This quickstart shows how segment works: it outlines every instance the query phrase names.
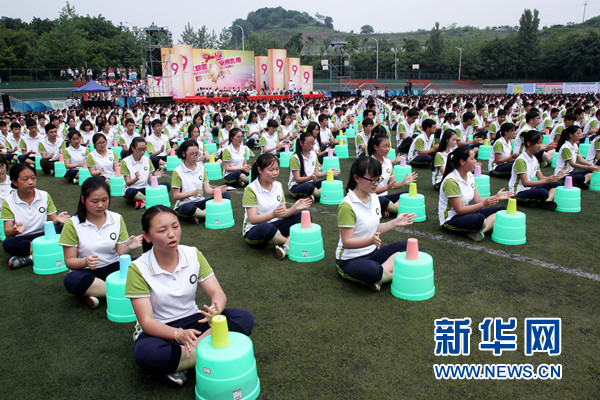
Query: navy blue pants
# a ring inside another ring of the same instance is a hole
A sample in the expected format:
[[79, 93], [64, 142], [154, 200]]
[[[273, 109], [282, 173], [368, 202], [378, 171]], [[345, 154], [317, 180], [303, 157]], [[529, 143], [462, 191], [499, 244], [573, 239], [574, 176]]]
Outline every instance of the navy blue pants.
[[385, 211], [390, 203], [396, 203], [399, 199], [400, 195], [408, 192], [404, 191], [406, 192], [401, 192], [393, 194], [388, 194], [384, 196], [378, 196], [382, 212], [383, 211]]
[[549, 194], [549, 190], [557, 187], [561, 185], [560, 182], [555, 182], [551, 183], [548, 183], [531, 188], [520, 192], [515, 195], [518, 202], [533, 204], [543, 202], [548, 198]]
[[413, 140], [413, 136], [409, 136], [402, 140], [398, 147], [398, 153], [405, 153], [409, 151], [411, 145]]
[[383, 269], [382, 265], [389, 257], [398, 252], [402, 252], [406, 250], [407, 242], [403, 241], [384, 246], [367, 255], [347, 260], [336, 260], [337, 270], [341, 277], [354, 281], [363, 283], [367, 285], [379, 282], [382, 278], [383, 273]]
[[489, 175], [494, 177], [503, 178], [510, 177], [512, 169], [513, 163], [514, 162], [506, 162], [508, 163], [503, 163], [498, 165], [491, 171], [489, 171]]
[[[141, 192], [141, 193], [145, 195], [145, 188], [141, 189], [133, 188], [127, 188], [122, 196], [129, 201], [134, 201], [136, 194]], [[170, 191], [171, 187], [170, 183], [166, 182], [162, 182], [158, 184], [166, 186], [168, 191]]]
[[165, 162], [167, 161], [167, 156], [154, 156], [150, 155], [150, 159], [155, 169], [158, 169], [160, 165], [159, 166], [159, 161], [161, 161], [161, 160]]
[[35, 161], [35, 157], [29, 156], [31, 157], [27, 157], [23, 155], [18, 155], [17, 160], [18, 158], [19, 163], [25, 163], [27, 159], [32, 160], [30, 161]]
[[107, 265], [101, 268], [93, 269], [95, 270], [89, 269], [71, 270], [64, 278], [64, 285], [68, 293], [74, 295], [83, 296], [88, 289], [92, 284], [95, 278], [97, 278], [105, 281], [108, 276], [112, 273], [119, 270], [119, 262], [117, 262]]
[[[205, 210], [206, 204], [207, 201], [213, 199], [212, 197], [203, 200], [185, 203], [174, 210], [181, 215], [187, 217], [192, 217], [196, 210], [197, 209]], [[230, 199], [230, 193], [226, 192], [221, 194], [223, 198]]]
[[243, 174], [247, 176], [249, 176], [249, 174], [245, 172], [239, 171], [234, 171], [229, 173], [224, 177], [224, 181], [227, 183], [235, 183], [239, 181], [241, 175]]
[[[585, 181], [585, 175], [586, 175], [592, 172], [589, 171], [572, 171], [568, 176], [572, 176], [572, 181], [574, 185], [578, 185], [584, 183]], [[564, 178], [563, 181], [564, 183]]]
[[[11, 256], [15, 256], [24, 257], [30, 255], [31, 245], [32, 241], [36, 238], [44, 235], [44, 230], [39, 232], [19, 235], [14, 236], [6, 237], [3, 243], [3, 248], [5, 252]], [[55, 226], [56, 231], [59, 235], [62, 230], [63, 226], [61, 225], [57, 227]]]
[[[181, 345], [174, 340], [168, 340], [151, 336], [142, 332], [135, 341], [134, 348], [134, 360], [145, 373], [166, 374], [175, 372], [180, 361], [182, 352]], [[227, 318], [227, 324], [230, 332], [238, 332], [248, 336], [251, 334], [254, 324], [254, 316], [249, 312], [242, 309], [224, 309], [221, 314]], [[174, 328], [193, 329], [203, 332], [209, 329], [209, 323], [198, 323], [198, 321], [205, 318], [202, 314], [198, 313], [193, 315], [165, 324]]]
[[276, 221], [262, 223], [251, 228], [244, 236], [247, 243], [252, 247], [259, 248], [265, 247], [273, 238], [278, 230], [284, 237], [288, 237], [290, 228], [295, 224], [300, 223], [301, 217], [301, 213], [299, 212], [285, 219], [280, 219]]
[[71, 182], [76, 178], [79, 171], [77, 168], [72, 168], [74, 169], [68, 169], [65, 173], [65, 174], [64, 178], [70, 182]]
[[501, 210], [505, 210], [505, 207], [497, 206], [482, 209], [475, 212], [461, 215], [456, 215], [442, 225], [442, 229], [453, 232], [480, 232], [483, 226], [485, 219], [491, 215]]
[[318, 180], [316, 181], [310, 181], [299, 184], [292, 186], [289, 190], [292, 197], [296, 198], [306, 197], [311, 196], [315, 189], [320, 189], [321, 185], [324, 180]]
[[410, 163], [411, 166], [418, 167], [427, 167], [431, 164], [432, 160], [433, 160], [431, 155], [424, 155], [420, 156], [416, 156]]

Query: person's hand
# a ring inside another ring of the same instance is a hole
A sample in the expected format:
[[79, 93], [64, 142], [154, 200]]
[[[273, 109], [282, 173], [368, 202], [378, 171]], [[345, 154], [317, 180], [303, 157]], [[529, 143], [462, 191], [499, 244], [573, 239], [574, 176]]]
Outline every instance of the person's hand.
[[297, 200], [294, 206], [296, 210], [304, 210], [310, 208], [310, 207], [312, 204], [312, 200], [309, 196], [308, 198], [304, 198]]
[[21, 222], [16, 222], [13, 227], [15, 231], [19, 234], [22, 234], [24, 231], [24, 224]]
[[380, 238], [380, 232], [377, 232], [373, 235], [372, 240], [374, 245], [378, 248], [380, 248], [382, 243], [382, 242]]
[[409, 174], [407, 173], [404, 178], [400, 183], [400, 186], [408, 185], [408, 184], [416, 182], [416, 181], [418, 177], [418, 173], [416, 172], [411, 173], [413, 174]]
[[140, 179], [140, 175], [139, 171], [136, 171], [135, 176], [136, 180], [139, 180]]
[[131, 235], [127, 240], [125, 244], [126, 249], [131, 250], [142, 246], [142, 240], [143, 236], [141, 235], [137, 236]]
[[246, 173], [249, 173], [251, 171], [252, 167], [252, 166], [247, 164], [247, 165], [243, 167], [243, 171]]
[[500, 200], [505, 200], [510, 198], [514, 196], [514, 193], [511, 191], [505, 191], [505, 189], [503, 188], [497, 192], [496, 197]]
[[557, 142], [552, 142], [546, 145], [546, 150], [551, 150], [556, 148], [557, 146]]
[[499, 200], [497, 195], [493, 195], [495, 196], [492, 196], [485, 198], [483, 202], [485, 207], [488, 207], [497, 204]]
[[161, 169], [157, 169], [159, 170], [156, 170], [154, 175], [156, 178], [160, 178], [164, 175], [164, 171]]
[[333, 171], [333, 175], [335, 176], [339, 176], [341, 172], [340, 170], [334, 169], [333, 168], [329, 170]]
[[66, 211], [62, 211], [64, 212], [59, 213], [56, 218], [56, 221], [60, 223], [60, 224], [64, 224], [70, 217], [70, 216]]
[[165, 145], [163, 144], [160, 149], [159, 152], [160, 153], [162, 153], [165, 149]]
[[280, 204], [278, 207], [277, 206], [273, 212], [275, 217], [279, 218], [283, 218], [284, 215], [287, 210], [287, 207], [284, 205], [286, 204]]
[[474, 139], [474, 142], [481, 144], [484, 143], [484, 139], [482, 137], [478, 137]]
[[592, 164], [588, 167], [588, 170], [595, 172], [600, 170], [599, 166]]
[[551, 183], [556, 182], [560, 179], [558, 175], [554, 175], [546, 177], [543, 179], [543, 183]]
[[100, 257], [97, 255], [90, 255], [86, 257], [86, 263], [88, 267], [92, 270], [95, 270], [99, 264], [98, 258]]
[[404, 226], [412, 224], [415, 220], [416, 218], [416, 214], [414, 213], [401, 213], [403, 214], [398, 214], [396, 218], [392, 221], [396, 227]]
[[100, 175], [103, 175], [104, 173], [104, 168], [101, 168], [99, 172], [100, 172]]
[[310, 177], [310, 179], [314, 181], [318, 179], [317, 178], [316, 173], [313, 173]]
[[189, 357], [195, 349], [198, 343], [198, 338], [201, 334], [201, 332], [195, 329], [184, 329], [178, 328], [175, 335], [175, 339], [183, 346], [187, 357]]
[[221, 311], [219, 310], [217, 305], [213, 302], [210, 307], [206, 305], [202, 305], [206, 311], [200, 309], [200, 313], [205, 317], [197, 322], [202, 323], [208, 323], [210, 324], [213, 317], [220, 314]]
[[437, 150], [438, 146], [439, 148], [439, 144], [439, 143], [432, 146], [432, 150]]

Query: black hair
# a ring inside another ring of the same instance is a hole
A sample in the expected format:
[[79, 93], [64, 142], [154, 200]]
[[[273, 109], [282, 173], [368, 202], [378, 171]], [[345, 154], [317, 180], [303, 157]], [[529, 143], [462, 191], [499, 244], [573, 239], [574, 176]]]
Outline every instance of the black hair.
[[450, 119], [454, 119], [456, 118], [456, 114], [451, 112], [447, 112], [444, 119], [444, 123], [448, 122]]
[[506, 133], [510, 132], [512, 130], [516, 130], [516, 126], [512, 123], [508, 122], [506, 122], [501, 125], [499, 132], [498, 131], [499, 136], [504, 137]]
[[233, 128], [229, 131], [228, 144], [231, 144], [232, 142], [233, 136], [234, 138], [236, 134], [241, 132], [243, 136], [243, 132], [240, 128], [234, 127], [236, 128]]
[[96, 144], [96, 143], [99, 139], [104, 138], [106, 141], [106, 138], [104, 134], [102, 133], [97, 133], [93, 135], [92, 140], [92, 142], [95, 146]]
[[6, 166], [7, 172], [9, 168], [9, 163], [5, 156], [1, 154], [0, 155], [0, 164], [4, 164]]
[[23, 170], [27, 169], [31, 170], [34, 174], [35, 175], [37, 175], [36, 171], [34, 167], [27, 163], [20, 163], [15, 165], [10, 169], [9, 173], [9, 177], [11, 181], [11, 187], [15, 189], [17, 189], [17, 187], [13, 182], [18, 180], [18, 178], [20, 174]]
[[81, 138], [81, 133], [75, 128], [69, 128], [67, 136], [70, 142], [71, 141], [73, 136], [77, 135], [78, 136]]
[[576, 121], [577, 118], [575, 114], [573, 113], [566, 113], [564, 117], [564, 120], [567, 120]]
[[19, 124], [21, 123], [16, 122], [12, 122], [10, 125], [10, 128], [11, 130], [17, 128], [17, 129], [21, 129], [23, 127]]
[[537, 111], [531, 110], [527, 112], [525, 116], [526, 122], [529, 122], [539, 116], [539, 114]]
[[383, 125], [379, 124], [372, 129], [371, 134], [371, 135], [386, 134], [387, 136], [387, 131]]
[[469, 145], [463, 145], [458, 147], [448, 155], [447, 161], [444, 173], [442, 180], [449, 174], [460, 166], [460, 160], [467, 160], [470, 156], [472, 150]]
[[[176, 118], [176, 115], [174, 114], [170, 114], [168, 118], [167, 119], [167, 123], [170, 125], [173, 118], [177, 119]], [[175, 122], [176, 124], [176, 121]]]
[[[320, 127], [318, 123], [313, 121], [311, 121], [307, 126], [305, 131], [310, 133], [312, 136], [313, 134], [314, 129], [319, 128], [320, 130]], [[320, 133], [318, 133], [316, 137], [316, 139], [319, 144], [319, 149], [320, 149], [322, 145], [321, 140]]]
[[360, 177], [364, 177], [367, 173], [373, 178], [377, 178], [381, 176], [382, 172], [382, 167], [379, 161], [372, 157], [365, 156], [361, 156], [353, 163], [350, 170], [350, 174], [349, 179], [347, 185], [346, 192], [355, 189], [357, 184], [354, 178], [354, 175], [358, 175]]
[[101, 130], [105, 127], [103, 126], [109, 125], [108, 120], [104, 119], [103, 119], [96, 125], [98, 125], [98, 129]]
[[542, 139], [542, 135], [539, 131], [535, 130], [529, 130], [529, 131], [522, 133], [522, 137], [525, 147], [528, 147], [529, 143], [534, 144], [535, 144], [539, 143]]
[[195, 127], [197, 129], [200, 135], [200, 131], [199, 126], [198, 126], [193, 123], [189, 125], [187, 129], [188, 139], [189, 139]]
[[50, 123], [49, 123], [44, 126], [44, 128], [46, 133], [48, 132], [52, 129], [57, 129], [55, 125]]
[[161, 125], [162, 127], [162, 121], [159, 119], [155, 119], [153, 120], [152, 120], [150, 124], [152, 128], [157, 125]]
[[258, 168], [263, 169], [263, 170], [275, 162], [278, 166], [278, 158], [274, 155], [270, 153], [263, 153], [257, 158], [252, 167], [252, 181], [258, 178], [259, 175]]
[[419, 114], [419, 110], [417, 108], [413, 107], [414, 108], [409, 109], [407, 115], [407, 117], [417, 117]]
[[367, 125], [374, 125], [374, 123], [373, 119], [369, 118], [364, 118], [366, 119], [363, 119], [362, 123], [363, 129], [364, 131], [364, 126]]
[[176, 151], [177, 157], [183, 160], [186, 152], [189, 147], [196, 147], [200, 148], [199, 144], [196, 140], [188, 139], [179, 145]]
[[267, 123], [267, 127], [277, 128], [279, 125], [279, 123], [274, 119], [269, 119]]
[[368, 154], [372, 156], [376, 153], [374, 147], [376, 146], [380, 146], [380, 143], [384, 140], [389, 140], [388, 136], [384, 133], [379, 133], [375, 135], [371, 135], [368, 141], [367, 146], [367, 154]]
[[223, 129], [228, 122], [232, 122], [233, 124], [233, 118], [229, 115], [225, 115], [222, 119], [222, 127]]
[[[152, 219], [159, 213], [169, 213], [173, 215], [177, 218], [175, 211], [170, 208], [163, 205], [155, 205], [146, 210], [143, 215], [141, 219], [142, 227], [143, 232], [148, 233], [150, 229]], [[144, 253], [152, 249], [152, 243], [147, 241], [143, 238], [142, 245], [142, 249]]]
[[139, 136], [137, 136], [133, 138], [130, 144], [128, 153], [130, 156], [133, 152], [133, 149], [136, 147], [137, 143], [144, 142], [144, 143], [146, 142], [145, 139]]
[[467, 122], [469, 120], [473, 120], [475, 117], [473, 113], [471, 112], [465, 112], [462, 117], [462, 121], [465, 122]]
[[422, 127], [424, 131], [430, 128], [436, 124], [436, 122], [432, 119], [425, 119], [422, 124]]
[[80, 197], [78, 203], [76, 215], [81, 223], [85, 222], [86, 218], [86, 209], [82, 199], [87, 199], [92, 192], [99, 189], [103, 189], [107, 192], [109, 199], [109, 205], [110, 203], [110, 189], [109, 185], [104, 177], [100, 176], [93, 176], [88, 178], [82, 183], [81, 188]]
[[506, 116], [507, 114], [507, 112], [503, 109], [499, 109], [497, 113], [497, 116]]
[[302, 148], [300, 142], [304, 142], [308, 137], [313, 137], [312, 133], [307, 131], [303, 131], [296, 142], [296, 146], [295, 153], [297, 156], [299, 160], [300, 168], [300, 175], [301, 177], [305, 177], [306, 175], [303, 158], [302, 152]]
[[[435, 155], [439, 152], [445, 152], [448, 148], [448, 143], [452, 135], [457, 135], [455, 130], [451, 129], [446, 129], [441, 136], [439, 145], [436, 151], [433, 155], [433, 157], [434, 161], [435, 161]], [[431, 166], [431, 170], [435, 170], [435, 162], [434, 162], [432, 162]]]
[[126, 124], [131, 123], [135, 125], [135, 122], [133, 118], [128, 117], [128, 118], [125, 119], [124, 124], [124, 125], [128, 125]]
[[88, 127], [93, 128], [93, 126], [89, 120], [86, 119], [82, 121], [79, 128], [81, 132], [85, 130], [85, 127], [90, 126]]
[[248, 116], [247, 122], [248, 126], [251, 122], [252, 124], [252, 119], [256, 116], [257, 120], [258, 118], [258, 114], [256, 112], [252, 111], [251, 111]]
[[558, 141], [557, 148], [557, 149], [561, 150], [560, 149], [573, 133], [574, 134], [575, 133], [582, 128], [577, 125], [573, 124], [563, 130]]

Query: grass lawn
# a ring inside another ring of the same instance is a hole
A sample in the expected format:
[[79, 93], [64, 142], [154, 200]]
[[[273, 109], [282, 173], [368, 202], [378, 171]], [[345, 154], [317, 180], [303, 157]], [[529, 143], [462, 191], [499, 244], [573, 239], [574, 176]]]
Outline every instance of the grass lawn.
[[[420, 248], [434, 259], [436, 295], [427, 301], [411, 302], [395, 298], [386, 284], [380, 293], [372, 293], [363, 286], [342, 280], [336, 273], [334, 253], [338, 238], [334, 206], [315, 204], [311, 211], [314, 223], [321, 224], [326, 257], [312, 264], [276, 260], [272, 248], [261, 252], [246, 245], [240, 232], [243, 219], [240, 190], [232, 194], [236, 227], [216, 231], [183, 222], [182, 244], [197, 246], [207, 257], [228, 296], [228, 307], [245, 308], [254, 314], [256, 322], [252, 337], [261, 385], [261, 399], [416, 399], [465, 398], [600, 399], [600, 325], [598, 315], [600, 292], [600, 269], [595, 246], [600, 236], [599, 192], [582, 192], [582, 212], [574, 215], [519, 207], [527, 216], [527, 244], [520, 246], [503, 246], [487, 238], [480, 243], [441, 232], [437, 217], [438, 194], [431, 188], [431, 171], [419, 170], [418, 190], [426, 197], [427, 221], [383, 235], [384, 244], [418, 237]], [[0, 335], [4, 338], [0, 360], [0, 398], [9, 399], [193, 399], [195, 379], [193, 371], [188, 372], [188, 383], [180, 389], [161, 377], [146, 376], [133, 361], [133, 323], [119, 324], [108, 321], [104, 302], [97, 310], [89, 310], [82, 300], [66, 294], [62, 281], [65, 274], [38, 277], [29, 267], [11, 272], [6, 266], [8, 256], [2, 252], [0, 274]], [[442, 363], [465, 364], [562, 364], [562, 380], [436, 380], [432, 365]], [[558, 317], [562, 319], [562, 353], [553, 357], [546, 354], [524, 355], [524, 318]], [[435, 319], [471, 317], [470, 356], [435, 357], [434, 324]], [[487, 317], [516, 318], [517, 349], [498, 356], [478, 349], [482, 336], [477, 326]], [[38, 173], [38, 187], [50, 192], [59, 210], [74, 213], [80, 187]], [[113, 199], [111, 209], [124, 215], [130, 234], [141, 234], [141, 210], [135, 210], [119, 197]], [[346, 182], [352, 160], [342, 160], [342, 177]], [[508, 181], [492, 179], [492, 192], [506, 186]], [[286, 187], [289, 171], [282, 168], [279, 179]], [[207, 297], [198, 291], [198, 304], [204, 304]]]

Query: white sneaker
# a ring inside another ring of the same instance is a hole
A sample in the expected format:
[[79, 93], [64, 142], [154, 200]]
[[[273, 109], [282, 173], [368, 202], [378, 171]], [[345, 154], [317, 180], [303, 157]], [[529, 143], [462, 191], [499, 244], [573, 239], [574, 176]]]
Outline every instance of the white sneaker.
[[87, 296], [86, 295], [85, 300], [88, 306], [92, 309], [94, 309], [98, 307], [100, 302], [98, 298], [94, 296]]
[[368, 287], [369, 289], [375, 292], [379, 292], [381, 289], [381, 284], [379, 283], [369, 284]]
[[185, 371], [181, 371], [166, 375], [169, 380], [181, 386], [184, 385], [187, 379], [186, 371], [184, 370]]
[[284, 259], [287, 255], [288, 251], [288, 246], [286, 245], [276, 245], [275, 247], [275, 251], [276, 257], [280, 260]]
[[483, 240], [485, 236], [486, 235], [482, 232], [470, 232], [472, 233], [468, 233], [467, 236], [476, 242], [479, 242]]

